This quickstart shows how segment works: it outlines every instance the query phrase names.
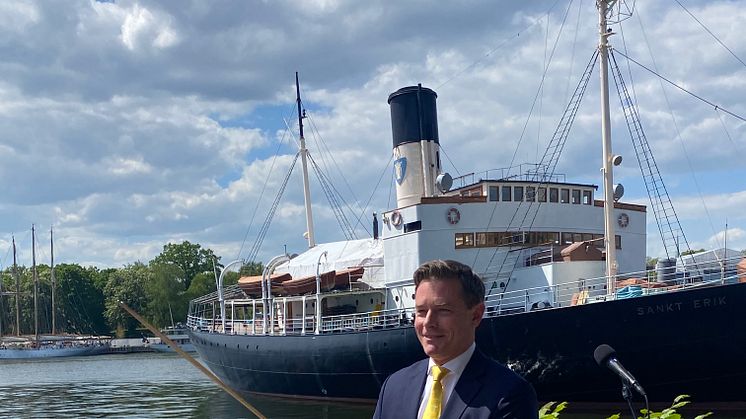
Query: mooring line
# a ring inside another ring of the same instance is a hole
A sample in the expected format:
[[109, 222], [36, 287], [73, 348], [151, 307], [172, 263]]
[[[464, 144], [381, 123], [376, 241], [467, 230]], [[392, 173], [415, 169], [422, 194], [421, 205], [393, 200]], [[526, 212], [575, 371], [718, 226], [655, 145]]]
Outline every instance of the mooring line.
[[230, 395], [260, 419], [266, 419], [266, 417], [254, 407], [250, 404], [238, 393], [226, 385], [221, 379], [183, 350], [174, 342], [164, 334], [152, 325], [135, 311], [123, 302], [119, 300], [118, 305], [140, 322], [144, 326], [155, 335], [161, 339], [161, 341], [167, 344], [172, 348], [181, 356], [206, 375], [219, 386]]

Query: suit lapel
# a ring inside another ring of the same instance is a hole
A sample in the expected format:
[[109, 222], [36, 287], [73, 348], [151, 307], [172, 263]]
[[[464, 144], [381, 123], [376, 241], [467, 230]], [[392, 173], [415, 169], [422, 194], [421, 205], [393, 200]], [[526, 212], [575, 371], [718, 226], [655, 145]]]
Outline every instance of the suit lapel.
[[407, 385], [405, 385], [401, 397], [404, 399], [402, 415], [403, 418], [417, 418], [419, 408], [422, 394], [426, 380], [427, 374], [428, 359], [427, 358], [415, 364], [414, 367], [409, 369], [408, 374], [405, 378], [407, 381]]
[[481, 379], [485, 372], [485, 358], [478, 349], [476, 349], [455, 387], [441, 415], [444, 418], [459, 418], [476, 395], [481, 387]]

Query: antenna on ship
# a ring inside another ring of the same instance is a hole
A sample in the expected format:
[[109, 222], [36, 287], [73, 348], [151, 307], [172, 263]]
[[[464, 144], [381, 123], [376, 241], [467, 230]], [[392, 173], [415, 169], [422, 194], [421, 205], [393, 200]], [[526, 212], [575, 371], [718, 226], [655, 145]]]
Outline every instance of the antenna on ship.
[[51, 271], [51, 335], [57, 334], [56, 333], [55, 296], [56, 282], [55, 270], [54, 257], [54, 248], [53, 229], [54, 228], [50, 227], [50, 235]]
[[35, 341], [38, 348], [39, 342], [39, 336], [38, 305], [38, 288], [39, 286], [36, 265], [35, 240], [35, 225], [32, 224], [32, 268], [34, 287], [34, 327]]
[[17, 257], [15, 239], [13, 235], [12, 239], [13, 257], [13, 274], [15, 281], [15, 297], [16, 331], [16, 335], [20, 337], [21, 335], [20, 310], [20, 282], [18, 273], [17, 268]]
[[299, 152], [301, 157], [303, 178], [303, 184], [305, 207], [307, 226], [307, 231], [305, 235], [308, 241], [309, 248], [313, 248], [315, 245], [313, 219], [312, 215], [311, 202], [307, 165], [308, 151], [306, 148], [303, 127], [303, 120], [305, 117], [305, 110], [302, 109], [300, 93], [298, 72], [296, 72], [296, 86], [298, 117], [299, 126], [300, 144]]
[[615, 278], [618, 267], [616, 257], [616, 246], [614, 218], [614, 205], [613, 166], [616, 160], [612, 152], [609, 101], [608, 68], [609, 47], [608, 37], [614, 34], [608, 27], [608, 19], [613, 13], [613, 8], [618, 0], [597, 0], [597, 6], [599, 13], [599, 42], [601, 97], [601, 103], [602, 117], [601, 126], [603, 145], [603, 166], [602, 170], [604, 185], [604, 210], [606, 266], [607, 282], [607, 296], [612, 296], [615, 291]]

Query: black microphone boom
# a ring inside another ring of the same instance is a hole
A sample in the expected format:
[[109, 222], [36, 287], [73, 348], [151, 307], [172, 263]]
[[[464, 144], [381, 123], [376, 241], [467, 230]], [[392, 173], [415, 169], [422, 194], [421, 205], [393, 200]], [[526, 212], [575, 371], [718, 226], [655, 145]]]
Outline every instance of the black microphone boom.
[[594, 358], [598, 365], [603, 367], [607, 367], [620, 377], [624, 383], [631, 387], [641, 395], [645, 396], [646, 394], [643, 388], [630, 372], [625, 369], [616, 357], [616, 352], [613, 348], [606, 344], [601, 344], [594, 350]]

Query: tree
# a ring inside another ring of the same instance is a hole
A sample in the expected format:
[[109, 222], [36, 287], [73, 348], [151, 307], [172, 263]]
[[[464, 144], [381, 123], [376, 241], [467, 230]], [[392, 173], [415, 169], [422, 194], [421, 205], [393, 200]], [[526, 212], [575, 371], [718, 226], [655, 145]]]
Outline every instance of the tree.
[[239, 272], [241, 276], [253, 276], [262, 275], [264, 268], [263, 264], [260, 262], [251, 262], [243, 265], [242, 266]]
[[197, 274], [207, 272], [213, 273], [213, 263], [217, 264], [218, 268], [223, 267], [219, 263], [219, 259], [211, 249], [202, 249], [199, 244], [193, 244], [188, 241], [185, 241], [180, 244], [169, 243], [163, 246], [163, 251], [150, 262], [150, 264], [164, 265], [165, 264], [172, 264], [178, 266], [182, 271], [184, 276], [181, 279], [185, 289], [188, 289], [193, 279]]
[[118, 302], [122, 301], [137, 312], [142, 313], [146, 307], [148, 301], [145, 289], [146, 284], [150, 279], [151, 273], [145, 264], [136, 262], [110, 274], [104, 290], [106, 301], [105, 316], [111, 328], [116, 330], [118, 337], [122, 337], [135, 331], [140, 324], [125, 311], [119, 307]]
[[94, 278], [97, 272], [96, 268], [89, 268], [85, 269], [76, 264], [63, 264], [55, 266], [56, 288], [56, 325], [57, 331], [75, 332], [89, 334], [107, 334], [109, 330], [104, 318], [105, 302], [103, 290], [96, 285]]
[[681, 254], [679, 255], [684, 256], [698, 253], [706, 251], [703, 248], [696, 250], [689, 250], [682, 252], [681, 253]]
[[146, 311], [152, 322], [159, 327], [163, 327], [172, 323], [182, 321], [186, 319], [187, 309], [184, 292], [184, 284], [180, 279], [184, 277], [183, 271], [177, 266], [173, 264], [156, 264], [150, 266], [152, 276], [145, 286], [145, 290], [148, 298]]

